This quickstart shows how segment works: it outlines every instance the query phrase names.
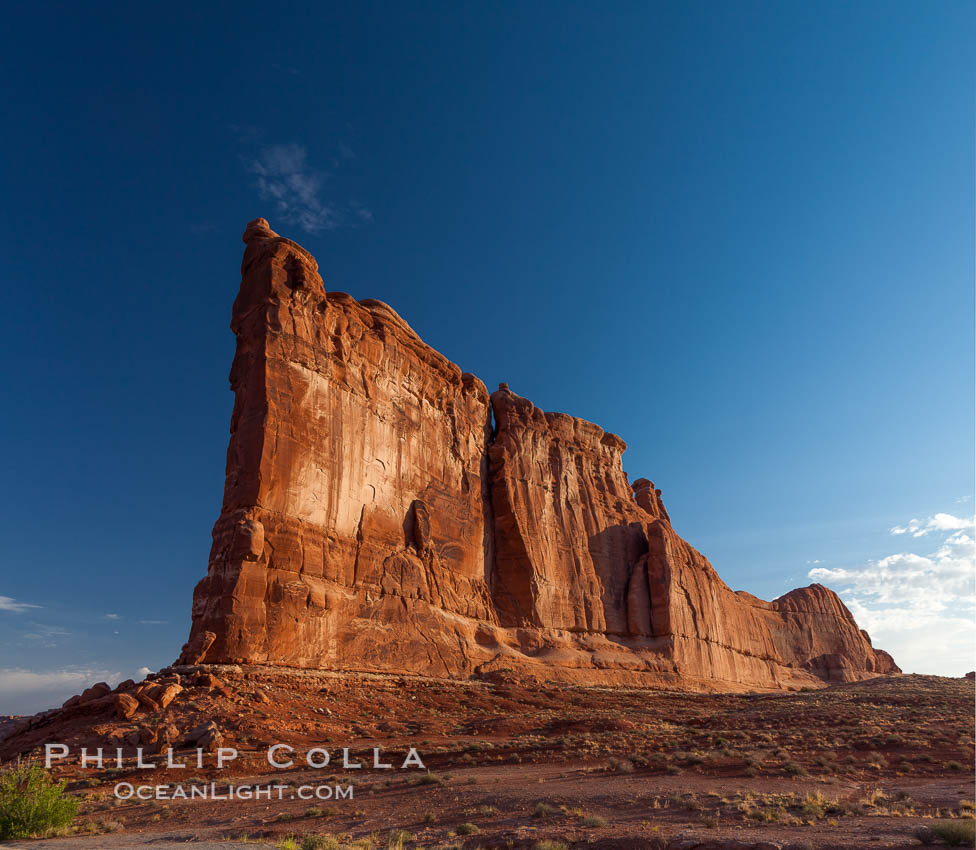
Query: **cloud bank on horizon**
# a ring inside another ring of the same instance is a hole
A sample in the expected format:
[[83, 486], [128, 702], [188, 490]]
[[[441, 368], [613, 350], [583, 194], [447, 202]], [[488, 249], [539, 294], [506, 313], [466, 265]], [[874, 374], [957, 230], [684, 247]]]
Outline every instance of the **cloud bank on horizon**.
[[891, 527], [890, 534], [895, 537], [929, 538], [924, 552], [898, 552], [853, 568], [815, 567], [808, 572], [809, 578], [828, 585], [837, 591], [861, 627], [869, 633], [875, 645], [890, 652], [905, 673], [934, 673], [960, 676], [976, 667], [976, 524], [973, 518], [938, 513], [925, 519], [913, 519], [905, 525]]
[[0, 668], [0, 712], [12, 714], [28, 714], [59, 705], [65, 700], [97, 682], [103, 680], [113, 685], [121, 681], [123, 677], [119, 672], [84, 666], [42, 671], [19, 668]]

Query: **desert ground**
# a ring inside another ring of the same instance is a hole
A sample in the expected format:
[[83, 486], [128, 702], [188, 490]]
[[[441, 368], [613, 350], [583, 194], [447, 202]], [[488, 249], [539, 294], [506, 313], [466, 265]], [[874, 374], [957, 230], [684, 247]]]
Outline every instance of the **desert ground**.
[[[0, 744], [2, 759], [41, 757], [44, 742], [63, 742], [72, 754], [53, 768], [82, 803], [70, 837], [9, 844], [18, 847], [243, 846], [294, 848], [685, 848], [794, 848], [917, 847], [972, 826], [973, 811], [974, 690], [972, 680], [906, 675], [794, 692], [715, 694], [548, 684], [496, 675], [490, 681], [455, 681], [363, 674], [308, 674], [230, 667], [180, 672], [181, 692], [166, 707], [121, 721], [104, 701], [8, 728]], [[211, 784], [220, 794], [231, 785], [279, 785], [281, 800], [117, 800], [117, 785]], [[218, 771], [215, 752], [206, 752], [200, 769], [186, 735], [202, 728], [210, 730], [209, 747], [236, 748], [241, 755]], [[123, 746], [124, 766], [84, 767], [76, 763], [80, 746], [106, 747]], [[176, 762], [189, 760], [188, 768], [136, 769], [134, 744], [144, 745], [146, 758], [173, 744]], [[274, 770], [267, 762], [267, 748], [279, 742], [294, 748], [294, 767]], [[352, 799], [302, 800], [296, 793], [302, 788], [351, 788]], [[329, 751], [332, 760], [327, 768], [311, 769], [304, 762], [305, 751], [317, 747]], [[342, 747], [366, 764], [361, 769], [342, 769]], [[413, 747], [425, 766], [399, 767]], [[372, 768], [373, 748], [392, 769]]]

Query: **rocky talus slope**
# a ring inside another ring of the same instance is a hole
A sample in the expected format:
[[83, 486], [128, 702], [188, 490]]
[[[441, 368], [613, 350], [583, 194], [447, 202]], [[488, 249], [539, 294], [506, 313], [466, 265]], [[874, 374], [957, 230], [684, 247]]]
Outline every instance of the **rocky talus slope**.
[[245, 231], [241, 287], [230, 324], [238, 342], [230, 380], [235, 396], [222, 512], [215, 526], [208, 573], [194, 592], [192, 632], [177, 664], [252, 664], [467, 677], [511, 670], [545, 679], [589, 683], [658, 684], [717, 690], [799, 686], [899, 672], [889, 654], [875, 649], [835, 593], [816, 584], [769, 602], [729, 589], [704, 557], [674, 532], [659, 491], [644, 477], [631, 484], [622, 468], [623, 439], [589, 422], [561, 413], [546, 413], [502, 384], [496, 393], [428, 346], [390, 306], [325, 290], [313, 256], [257, 219]]

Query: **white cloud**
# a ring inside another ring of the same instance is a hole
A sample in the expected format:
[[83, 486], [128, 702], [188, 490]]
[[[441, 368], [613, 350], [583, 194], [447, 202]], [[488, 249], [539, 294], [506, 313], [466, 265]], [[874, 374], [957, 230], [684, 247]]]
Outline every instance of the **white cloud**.
[[933, 532], [951, 531], [969, 529], [973, 527], [973, 519], [956, 517], [946, 513], [938, 513], [926, 520], [912, 519], [906, 526], [895, 526], [890, 529], [891, 535], [901, 535], [909, 533], [914, 537], [921, 537]]
[[19, 602], [10, 597], [4, 596], [0, 596], [0, 611], [5, 611], [15, 613], [21, 613], [27, 610], [32, 609], [40, 608], [41, 606], [27, 603]]
[[904, 671], [958, 676], [976, 667], [976, 583], [976, 545], [973, 538], [974, 521], [941, 513], [924, 520], [914, 519], [905, 526], [895, 526], [890, 533], [898, 535], [909, 533], [917, 539], [932, 534], [944, 536], [937, 549], [923, 554], [904, 552], [890, 555], [856, 568], [813, 568], [808, 573], [810, 578], [833, 586], [840, 594], [861, 627], [870, 633], [875, 645], [890, 652]]
[[103, 615], [104, 619], [109, 620], [116, 620], [120, 619], [120, 615], [113, 613], [108, 613]]
[[307, 163], [307, 151], [304, 146], [296, 144], [279, 144], [266, 147], [259, 152], [258, 157], [248, 164], [248, 169], [257, 176], [257, 186], [261, 199], [275, 203], [275, 213], [283, 220], [312, 233], [334, 228], [338, 222], [338, 215], [334, 207], [321, 197], [325, 176], [311, 169]]
[[70, 697], [99, 681], [105, 681], [114, 686], [121, 678], [119, 673], [102, 669], [86, 667], [76, 667], [43, 671], [20, 668], [0, 668], [0, 714], [29, 714], [58, 706]]
[[145, 666], [139, 667], [136, 672], [137, 679], [141, 680], [154, 671], [149, 668]]

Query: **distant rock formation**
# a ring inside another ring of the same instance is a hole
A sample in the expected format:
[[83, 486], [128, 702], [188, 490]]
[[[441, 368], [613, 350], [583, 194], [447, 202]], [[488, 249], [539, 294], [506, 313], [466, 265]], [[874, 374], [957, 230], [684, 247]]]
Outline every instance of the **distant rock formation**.
[[427, 345], [392, 308], [381, 302], [324, 290], [313, 256], [257, 218], [246, 228], [241, 290], [232, 309], [237, 348], [230, 378], [235, 397], [222, 512], [215, 526], [208, 573], [194, 591], [192, 631], [178, 663], [244, 663], [341, 670], [406, 672], [461, 677], [511, 670], [545, 679], [594, 683], [659, 684], [695, 688], [793, 687], [900, 672], [888, 654], [874, 649], [836, 594], [818, 584], [794, 591], [770, 603], [728, 589], [705, 558], [675, 533], [658, 489], [644, 477], [630, 485], [622, 468], [623, 440], [592, 423], [564, 414], [543, 412], [502, 384], [495, 393]]

